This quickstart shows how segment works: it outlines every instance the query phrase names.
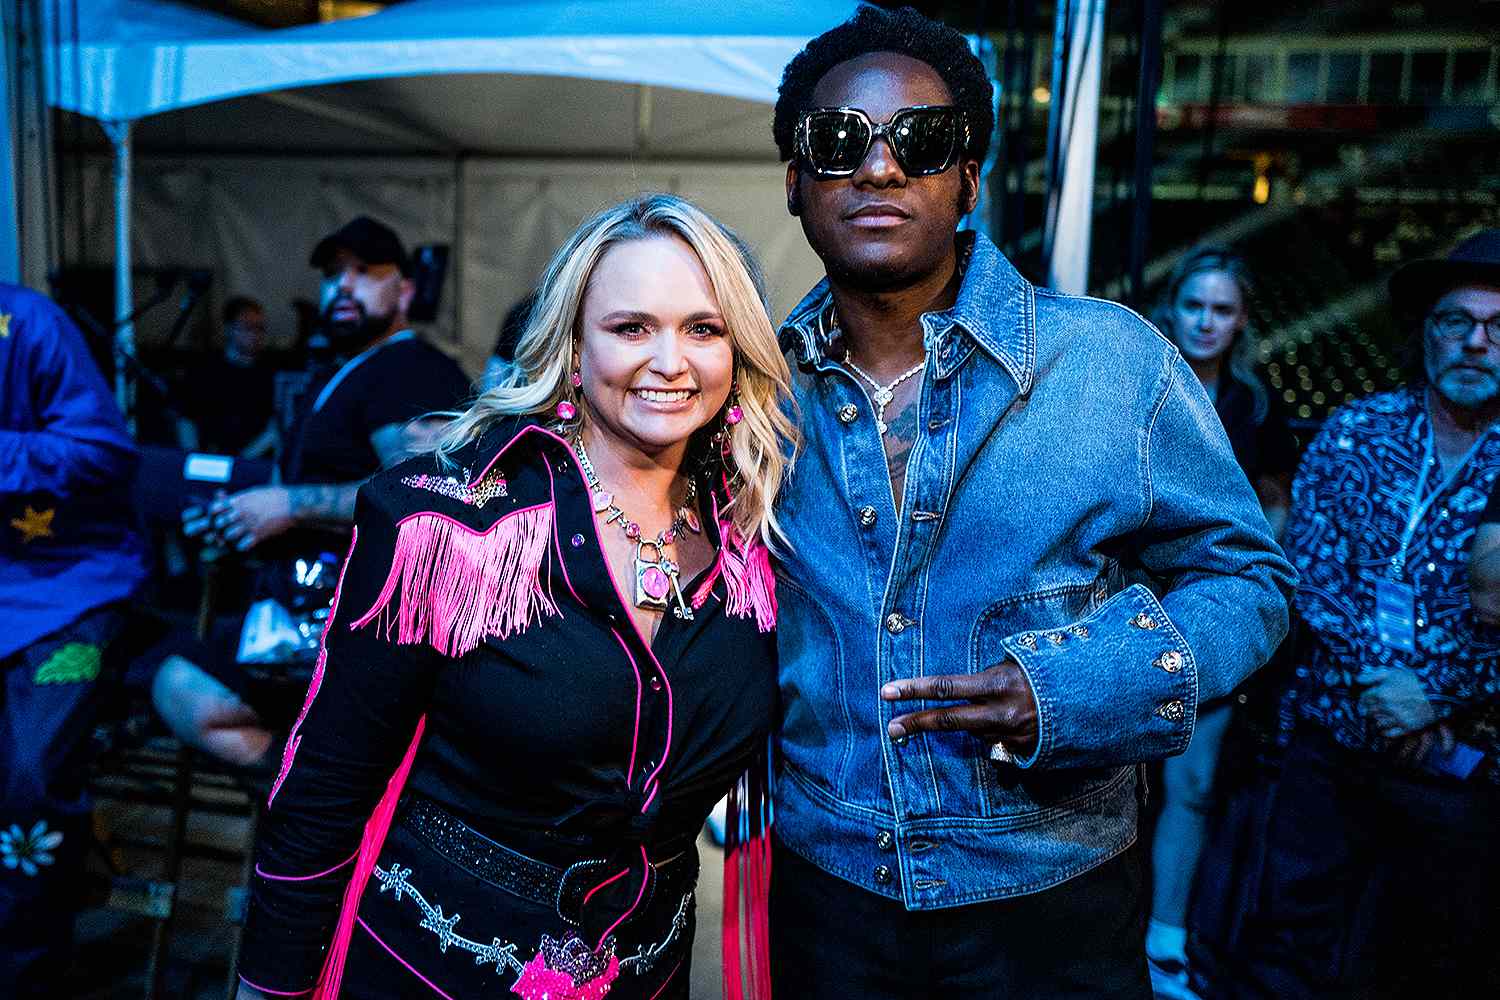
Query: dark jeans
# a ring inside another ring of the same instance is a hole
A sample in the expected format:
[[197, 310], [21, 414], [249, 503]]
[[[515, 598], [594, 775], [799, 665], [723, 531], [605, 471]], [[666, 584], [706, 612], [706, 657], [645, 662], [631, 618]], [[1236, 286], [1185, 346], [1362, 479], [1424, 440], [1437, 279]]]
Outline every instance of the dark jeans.
[[65, 628], [0, 661], [0, 845], [0, 998], [55, 997], [70, 954], [73, 918], [80, 901], [80, 875], [90, 836], [90, 800], [86, 790], [86, 773], [93, 747], [90, 733], [105, 694], [105, 649], [120, 628], [121, 615], [111, 607], [92, 611]]
[[1143, 852], [1139, 846], [1093, 870], [1049, 890], [1016, 898], [930, 911], [909, 912], [900, 904], [826, 873], [777, 842], [773, 859], [770, 917], [774, 995], [778, 997], [918, 1000], [955, 997], [1001, 1000], [1096, 998], [1151, 1000], [1144, 955], [1145, 879]]
[[1496, 791], [1481, 780], [1464, 782], [1432, 775], [1383, 755], [1351, 751], [1338, 745], [1321, 729], [1307, 725], [1294, 736], [1272, 803], [1259, 905], [1243, 931], [1242, 981], [1225, 985], [1223, 996], [1289, 998], [1426, 998], [1500, 995], [1500, 867], [1494, 845], [1497, 818]]

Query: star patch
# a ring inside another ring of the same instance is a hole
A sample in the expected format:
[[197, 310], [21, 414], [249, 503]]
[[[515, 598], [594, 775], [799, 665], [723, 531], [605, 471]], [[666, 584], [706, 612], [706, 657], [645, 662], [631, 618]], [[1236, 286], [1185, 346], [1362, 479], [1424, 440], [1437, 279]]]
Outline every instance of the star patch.
[[27, 504], [24, 516], [11, 519], [10, 525], [21, 533], [21, 543], [27, 544], [39, 538], [54, 537], [51, 525], [55, 514], [55, 509], [51, 508], [39, 511]]

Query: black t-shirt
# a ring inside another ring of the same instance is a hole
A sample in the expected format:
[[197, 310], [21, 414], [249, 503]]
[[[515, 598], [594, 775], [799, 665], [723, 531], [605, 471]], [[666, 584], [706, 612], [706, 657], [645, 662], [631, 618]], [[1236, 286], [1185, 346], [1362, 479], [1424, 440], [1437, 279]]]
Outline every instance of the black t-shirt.
[[362, 480], [379, 471], [381, 463], [369, 439], [376, 430], [392, 424], [402, 424], [427, 412], [460, 409], [470, 394], [470, 383], [454, 361], [407, 330], [366, 351], [310, 386], [310, 400], [293, 434], [293, 445], [288, 451], [283, 471], [287, 483], [342, 483]]
[[1262, 476], [1289, 476], [1295, 471], [1298, 458], [1296, 443], [1281, 409], [1274, 398], [1268, 400], [1268, 409], [1262, 422], [1255, 422], [1255, 400], [1252, 390], [1234, 377], [1227, 374], [1219, 381], [1215, 407], [1228, 436], [1238, 463], [1252, 483]]
[[199, 450], [234, 455], [241, 451], [266, 429], [272, 415], [275, 371], [266, 365], [236, 365], [221, 357], [212, 357], [192, 367], [185, 382], [184, 399], [189, 417], [199, 429]]

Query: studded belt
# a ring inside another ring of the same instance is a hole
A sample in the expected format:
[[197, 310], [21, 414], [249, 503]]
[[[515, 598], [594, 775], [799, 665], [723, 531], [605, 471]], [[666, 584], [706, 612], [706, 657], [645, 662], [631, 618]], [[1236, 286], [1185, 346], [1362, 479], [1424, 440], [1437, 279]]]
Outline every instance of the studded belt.
[[[603, 874], [610, 864], [604, 859], [585, 859], [562, 868], [534, 859], [486, 837], [426, 797], [411, 795], [404, 798], [396, 819], [411, 834], [435, 852], [471, 874], [523, 900], [554, 908], [560, 918], [575, 926], [586, 895], [600, 880], [589, 875]], [[691, 889], [698, 866], [681, 857], [653, 867], [658, 891], [677, 892]]]

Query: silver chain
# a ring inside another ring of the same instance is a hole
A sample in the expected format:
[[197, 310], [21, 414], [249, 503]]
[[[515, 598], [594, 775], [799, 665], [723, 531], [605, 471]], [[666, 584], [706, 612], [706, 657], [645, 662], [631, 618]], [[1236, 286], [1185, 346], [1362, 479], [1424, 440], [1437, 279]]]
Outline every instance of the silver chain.
[[846, 350], [844, 364], [868, 383], [874, 391], [872, 398], [876, 408], [876, 424], [878, 432], [883, 436], [888, 431], [888, 426], [884, 420], [885, 409], [894, 398], [894, 390], [901, 384], [924, 370], [927, 360], [925, 353], [922, 360], [888, 384], [882, 385], [854, 363], [851, 354]]

